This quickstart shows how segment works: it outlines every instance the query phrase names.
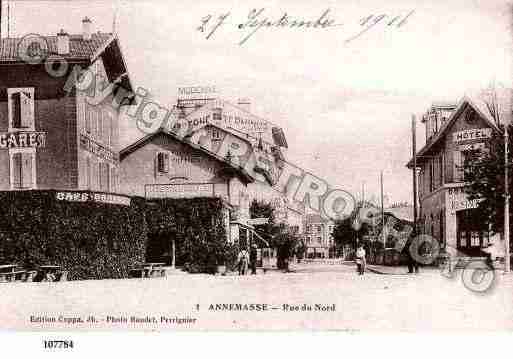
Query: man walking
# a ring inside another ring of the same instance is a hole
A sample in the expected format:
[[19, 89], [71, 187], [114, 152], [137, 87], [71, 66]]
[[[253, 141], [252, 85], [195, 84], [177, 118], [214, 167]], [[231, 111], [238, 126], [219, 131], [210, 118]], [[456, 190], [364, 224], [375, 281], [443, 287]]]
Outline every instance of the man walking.
[[257, 257], [257, 245], [255, 244], [253, 244], [250, 251], [249, 261], [250, 263], [251, 273], [252, 275], [256, 275]]
[[239, 275], [246, 275], [248, 269], [249, 255], [246, 249], [242, 248], [240, 252], [239, 252], [237, 261], [238, 265], [238, 269]]
[[366, 258], [366, 252], [362, 245], [360, 244], [357, 249], [356, 254], [356, 260], [357, 268], [359, 275], [363, 275], [365, 272]]

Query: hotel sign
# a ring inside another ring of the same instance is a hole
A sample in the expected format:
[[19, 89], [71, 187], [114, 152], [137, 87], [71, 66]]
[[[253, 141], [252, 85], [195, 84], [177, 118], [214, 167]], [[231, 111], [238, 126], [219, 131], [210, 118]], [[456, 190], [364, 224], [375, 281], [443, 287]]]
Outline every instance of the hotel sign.
[[130, 206], [131, 201], [129, 197], [120, 195], [104, 193], [90, 192], [56, 192], [56, 198], [58, 201], [77, 202], [92, 202]]
[[80, 138], [80, 147], [86, 150], [103, 159], [111, 162], [115, 164], [119, 162], [119, 155], [100, 144], [94, 141], [88, 137], [81, 133]]
[[465, 141], [474, 140], [478, 140], [491, 138], [492, 130], [491, 128], [482, 128], [478, 129], [473, 129], [458, 131], [453, 133], [453, 142], [457, 143]]
[[9, 133], [0, 133], [0, 149], [21, 148], [40, 148], [45, 147], [46, 141], [46, 132], [11, 132]]

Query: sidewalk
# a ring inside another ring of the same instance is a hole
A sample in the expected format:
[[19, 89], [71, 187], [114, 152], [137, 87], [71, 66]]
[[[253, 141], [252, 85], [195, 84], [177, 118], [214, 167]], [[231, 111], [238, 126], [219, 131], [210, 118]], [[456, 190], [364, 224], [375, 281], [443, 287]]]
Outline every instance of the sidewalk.
[[[407, 266], [385, 266], [381, 265], [367, 264], [366, 269], [371, 272], [378, 274], [391, 275], [409, 275]], [[440, 269], [436, 267], [428, 266], [426, 267], [419, 267], [419, 274], [425, 273], [434, 274], [432, 273], [440, 274]]]

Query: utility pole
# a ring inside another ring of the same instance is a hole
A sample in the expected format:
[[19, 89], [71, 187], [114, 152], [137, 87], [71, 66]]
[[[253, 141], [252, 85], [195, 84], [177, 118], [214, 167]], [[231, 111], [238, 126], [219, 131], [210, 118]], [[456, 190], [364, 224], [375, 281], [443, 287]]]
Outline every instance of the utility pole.
[[505, 262], [505, 272], [508, 273], [510, 272], [510, 244], [509, 221], [509, 188], [508, 167], [509, 163], [508, 158], [508, 123], [503, 124], [505, 128], [504, 132], [505, 166], [504, 176], [505, 182], [505, 191], [504, 195], [505, 199], [504, 208], [504, 228]]
[[[381, 209], [382, 225], [382, 229], [381, 234], [382, 232], [383, 247], [384, 245], [383, 249], [385, 249], [386, 241], [385, 225], [384, 208], [384, 202], [383, 183], [383, 169], [380, 174], [381, 195]], [[383, 254], [384, 256], [384, 251]]]
[[418, 203], [417, 196], [417, 166], [416, 143], [416, 120], [415, 115], [412, 115], [412, 146], [413, 168], [413, 172], [412, 170], [413, 176], [413, 213], [414, 235], [416, 235], [417, 227], [417, 218], [418, 214], [417, 201]]

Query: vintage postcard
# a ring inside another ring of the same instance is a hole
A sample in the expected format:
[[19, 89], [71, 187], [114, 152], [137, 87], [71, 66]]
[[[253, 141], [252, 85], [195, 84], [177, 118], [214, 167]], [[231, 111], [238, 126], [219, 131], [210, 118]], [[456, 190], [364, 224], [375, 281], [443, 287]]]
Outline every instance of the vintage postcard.
[[[508, 331], [513, 329], [513, 276], [511, 269], [512, 114], [513, 5], [506, 1], [418, 1], [414, 0], [310, 1], [201, 1], [175, 2], [161, 0], [61, 1], [0, 0], [0, 330], [17, 332], [152, 331], [383, 331]], [[47, 340], [44, 348], [69, 348], [73, 341]]]

